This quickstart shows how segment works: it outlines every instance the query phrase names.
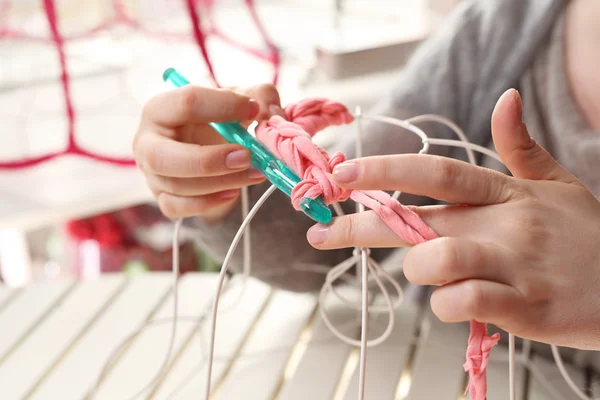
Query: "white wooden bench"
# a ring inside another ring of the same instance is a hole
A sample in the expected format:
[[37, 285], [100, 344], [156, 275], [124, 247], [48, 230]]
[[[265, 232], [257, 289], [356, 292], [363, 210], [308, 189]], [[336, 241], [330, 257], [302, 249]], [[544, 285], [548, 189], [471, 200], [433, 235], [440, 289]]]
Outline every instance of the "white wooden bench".
[[[133, 395], [156, 375], [165, 355], [171, 330], [168, 319], [172, 314], [171, 277], [166, 273], [154, 273], [131, 278], [120, 275], [106, 275], [95, 281], [65, 281], [33, 284], [21, 289], [0, 288], [0, 400], [23, 399], [64, 400], [85, 399], [113, 350], [147, 320], [163, 320], [130, 340], [104, 376], [94, 399], [126, 400]], [[316, 297], [309, 294], [296, 294], [274, 290], [252, 279], [243, 292], [235, 284], [224, 294], [217, 327], [216, 358], [213, 376], [213, 399], [271, 400], [356, 400], [358, 350], [341, 342], [328, 331], [316, 310]], [[402, 399], [431, 400], [455, 400], [463, 398], [466, 378], [462, 368], [468, 332], [465, 326], [443, 324], [426, 309], [407, 303], [397, 311], [397, 325], [391, 338], [379, 347], [369, 349], [366, 387], [368, 400]], [[186, 319], [179, 322], [173, 358], [165, 376], [140, 399], [202, 399], [206, 375], [205, 362], [207, 335], [207, 321], [200, 318], [210, 309], [217, 278], [215, 274], [197, 273], [181, 277], [179, 312]], [[489, 400], [508, 400], [508, 376], [506, 350], [497, 348], [493, 353], [489, 373]], [[518, 367], [519, 400], [540, 400], [553, 398], [533, 375]], [[553, 363], [534, 357], [531, 361], [566, 399], [575, 399]], [[358, 334], [357, 313], [333, 302], [327, 306], [337, 327], [341, 325]], [[571, 372], [576, 382], [583, 387], [585, 374], [576, 370]], [[386, 321], [372, 321], [373, 331]]]

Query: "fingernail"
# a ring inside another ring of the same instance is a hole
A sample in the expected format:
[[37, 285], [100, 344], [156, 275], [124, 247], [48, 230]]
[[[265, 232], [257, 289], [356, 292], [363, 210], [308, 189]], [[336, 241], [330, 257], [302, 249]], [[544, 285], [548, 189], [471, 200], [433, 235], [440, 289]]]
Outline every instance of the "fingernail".
[[515, 89], [514, 92], [515, 101], [517, 109], [517, 111], [519, 115], [520, 118], [522, 114], [522, 99], [519, 92]]
[[260, 105], [253, 99], [252, 98], [249, 102], [249, 108], [248, 115], [248, 119], [253, 119], [259, 113], [260, 109]]
[[247, 167], [249, 166], [251, 161], [249, 152], [246, 150], [237, 150], [230, 153], [226, 156], [226, 166], [231, 169], [235, 169]]
[[248, 171], [248, 175], [249, 179], [253, 179], [252, 180], [265, 178], [265, 177], [259, 170], [252, 168], [251, 167]]
[[333, 176], [335, 180], [341, 183], [350, 183], [354, 181], [358, 178], [358, 166], [354, 163], [350, 162], [346, 162], [336, 166], [333, 171]]
[[326, 241], [328, 231], [328, 227], [323, 225], [318, 224], [313, 226], [308, 230], [307, 234], [307, 238], [310, 244], [315, 245], [321, 244]]
[[238, 195], [239, 191], [238, 189], [232, 189], [234, 190], [229, 190], [221, 192], [220, 191], [219, 197], [223, 199], [230, 199], [234, 198]]
[[269, 106], [269, 112], [271, 116], [275, 116], [276, 115], [281, 117], [285, 119], [285, 114], [283, 110], [280, 106], [276, 105], [273, 105]]
[[527, 132], [527, 130], [524, 125], [522, 113], [523, 113], [523, 110], [522, 99], [519, 92], [515, 89], [514, 92], [514, 98], [517, 114], [517, 122], [516, 120], [517, 125], [516, 128], [519, 132], [522, 135]]

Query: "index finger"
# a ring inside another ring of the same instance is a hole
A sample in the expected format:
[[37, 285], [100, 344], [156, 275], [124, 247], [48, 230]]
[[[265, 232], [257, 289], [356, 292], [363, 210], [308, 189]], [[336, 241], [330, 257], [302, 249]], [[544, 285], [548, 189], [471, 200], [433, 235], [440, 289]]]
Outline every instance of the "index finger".
[[223, 122], [244, 121], [254, 118], [259, 111], [259, 104], [248, 96], [226, 89], [215, 89], [191, 85], [188, 85], [159, 94], [150, 100], [143, 109], [143, 118], [155, 124], [169, 128], [174, 128], [186, 124], [198, 124], [212, 122]]
[[333, 171], [333, 177], [340, 186], [353, 189], [370, 190], [396, 190], [417, 195], [421, 195], [457, 204], [480, 205], [503, 203], [509, 200], [513, 192], [512, 178], [493, 170], [473, 165], [457, 160], [439, 156], [412, 154], [369, 157], [347, 161], [335, 167]]
[[[373, 211], [368, 211], [336, 217], [330, 225], [317, 224], [311, 227], [307, 233], [307, 239], [312, 246], [321, 250], [357, 247], [380, 248], [409, 247], [413, 245], [405, 242], [387, 226], [385, 222]], [[493, 234], [495, 230], [490, 231], [489, 226], [495, 223], [494, 217], [499, 212], [493, 207], [468, 207], [443, 205], [439, 206], [409, 207], [415, 212], [441, 237], [445, 236], [458, 237], [493, 242]]]

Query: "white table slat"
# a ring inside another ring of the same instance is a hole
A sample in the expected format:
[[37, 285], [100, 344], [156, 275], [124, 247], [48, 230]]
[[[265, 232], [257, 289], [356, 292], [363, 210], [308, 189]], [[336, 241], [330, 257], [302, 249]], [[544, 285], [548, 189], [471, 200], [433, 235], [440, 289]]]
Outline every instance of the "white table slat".
[[[235, 359], [236, 352], [240, 347], [262, 311], [271, 293], [271, 289], [265, 284], [253, 279], [248, 280], [241, 296], [242, 285], [240, 278], [222, 297], [218, 314], [215, 347], [215, 357], [211, 384], [213, 388], [224, 377], [228, 368]], [[201, 326], [199, 337], [194, 337], [188, 344], [181, 355], [176, 360], [169, 373], [154, 392], [152, 398], [161, 399], [168, 397], [173, 391], [177, 391], [176, 399], [196, 399], [203, 396], [206, 385], [206, 358], [208, 350], [208, 343], [210, 322], [208, 318]], [[183, 381], [185, 385], [180, 386]]]
[[257, 325], [251, 333], [246, 344], [215, 397], [219, 400], [241, 399], [250, 400], [261, 400], [273, 398], [279, 385], [284, 377], [284, 369], [304, 327], [306, 326], [316, 307], [316, 299], [314, 295], [308, 294], [301, 294], [279, 291], [274, 294]]
[[[285, 381], [279, 396], [277, 400], [331, 400], [335, 394], [340, 378], [349, 356], [351, 347], [334, 336], [324, 323], [320, 314], [314, 322], [311, 337], [304, 353], [296, 369], [292, 379]], [[326, 311], [333, 325], [346, 334], [354, 332], [357, 339], [360, 328], [360, 313], [344, 304], [331, 294], [326, 303]], [[353, 301], [361, 301], [357, 289], [339, 288], [339, 292], [346, 298]]]
[[40, 379], [43, 375], [78, 338], [84, 330], [103, 309], [106, 304], [125, 283], [125, 279], [120, 275], [113, 275], [97, 281], [86, 281], [77, 285], [65, 300], [55, 308], [47, 318], [0, 367], [0, 382], [4, 382], [2, 390], [2, 397], [6, 399], [13, 399], [22, 398], [33, 384]]
[[411, 387], [407, 399], [414, 400], [430, 399], [445, 400], [456, 400], [457, 396], [464, 391], [464, 379], [465, 373], [463, 367], [468, 337], [468, 326], [464, 324], [446, 324], [442, 322], [433, 314], [429, 313], [423, 326], [429, 325], [431, 328], [421, 330], [422, 341], [419, 346], [412, 371]]
[[14, 296], [18, 295], [20, 291], [17, 289], [5, 286], [0, 285], [0, 315], [2, 312], [14, 298]]
[[[85, 400], [101, 370], [115, 348], [147, 321], [163, 321], [133, 338], [107, 374], [93, 400], [116, 400], [129, 398], [154, 377], [164, 358], [171, 332], [172, 301], [170, 273], [152, 273], [129, 279], [120, 274], [110, 274], [93, 281], [76, 282], [69, 280], [34, 284], [21, 289], [11, 289], [0, 300], [0, 338], [6, 354], [0, 361], [0, 396], [2, 400]], [[346, 345], [332, 334], [316, 311], [317, 296], [274, 290], [253, 278], [242, 292], [241, 279], [235, 279], [223, 295], [219, 312], [213, 380], [213, 399], [218, 400], [240, 399], [255, 400], [356, 400], [358, 384], [358, 348]], [[429, 310], [422, 320], [418, 305], [406, 302], [396, 312], [396, 325], [390, 338], [381, 345], [367, 350], [366, 398], [380, 400], [455, 400], [461, 397], [466, 379], [463, 367], [468, 335], [468, 324], [443, 324]], [[209, 315], [217, 282], [216, 273], [184, 274], [179, 283], [179, 314], [189, 322], [179, 322], [172, 362], [165, 377], [141, 398], [148, 400], [192, 400], [204, 396], [209, 321], [201, 317]], [[569, 400], [577, 398], [561, 375], [554, 361], [534, 354], [531, 361], [532, 370], [527, 373], [524, 365], [517, 365], [517, 400]], [[507, 347], [498, 346], [493, 352], [488, 369], [488, 400], [506, 400], [509, 396]], [[326, 307], [333, 324], [345, 333], [358, 339], [360, 330], [360, 313], [330, 295]], [[387, 322], [386, 315], [370, 319], [370, 337], [379, 334]], [[586, 383], [585, 370], [566, 366], [578, 387], [583, 389]], [[351, 301], [361, 300], [357, 288], [340, 287], [341, 294]], [[593, 376], [592, 395], [600, 398], [600, 380]], [[417, 341], [414, 337], [418, 322], [422, 331]]]
[[[504, 400], [509, 399], [510, 394], [509, 379], [508, 348], [498, 344], [492, 351], [489, 363], [487, 369], [488, 393], [488, 400]], [[523, 395], [526, 369], [522, 364], [518, 363], [515, 368], [516, 391], [517, 399], [522, 399]]]
[[69, 289], [72, 288], [73, 281], [64, 281], [57, 283], [38, 283], [30, 285], [25, 292], [19, 295], [15, 300], [10, 302], [6, 308], [0, 315], [0, 359], [0, 365], [10, 352], [15, 350], [18, 342], [24, 340], [48, 314], [62, 297], [67, 294]]
[[[418, 309], [414, 304], [404, 303], [396, 312], [395, 326], [390, 337], [381, 345], [367, 349], [367, 359], [365, 393], [365, 399], [391, 400], [395, 398], [401, 376], [409, 361], [410, 351], [413, 344], [418, 316]], [[359, 373], [359, 366], [357, 365], [345, 395], [344, 400], [357, 400]], [[377, 322], [383, 329], [387, 323], [387, 315], [382, 315]], [[377, 331], [382, 332], [382, 328]]]
[[[147, 328], [138, 336], [124, 355], [110, 372], [95, 394], [94, 400], [115, 399], [126, 399], [132, 396], [154, 379], [162, 364], [167, 351], [173, 325], [169, 322]], [[210, 305], [216, 288], [218, 274], [186, 274], [181, 279], [178, 285], [178, 315], [187, 317], [198, 318], [205, 314]], [[199, 323], [179, 322], [177, 328], [172, 356], [176, 354], [181, 346], [198, 325]], [[152, 320], [159, 320], [173, 317], [173, 296], [169, 296], [168, 300], [163, 303], [158, 311], [153, 316]]]
[[[576, 395], [568, 385], [560, 373], [559, 369], [555, 364], [553, 360], [543, 358], [539, 356], [534, 356], [532, 362], [539, 370], [542, 374], [547, 382], [549, 382], [562, 398], [566, 400], [577, 399]], [[529, 380], [529, 395], [528, 400], [555, 400], [555, 397], [545, 388], [546, 383], [537, 379], [532, 373]], [[583, 372], [567, 365], [567, 370], [575, 384], [580, 388], [584, 388], [585, 382], [585, 378]]]
[[104, 364], [112, 351], [133, 331], [148, 318], [169, 291], [172, 281], [169, 273], [153, 273], [134, 278], [108, 308], [73, 349], [68, 353], [62, 361], [37, 388], [30, 398], [43, 400], [50, 399], [73, 400], [82, 398], [95, 382]]

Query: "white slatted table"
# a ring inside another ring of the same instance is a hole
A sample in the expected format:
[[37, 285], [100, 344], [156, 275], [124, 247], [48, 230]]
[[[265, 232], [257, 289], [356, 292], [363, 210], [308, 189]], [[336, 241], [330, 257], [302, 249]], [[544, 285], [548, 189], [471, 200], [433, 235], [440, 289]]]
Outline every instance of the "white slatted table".
[[[95, 281], [78, 282], [68, 281], [35, 284], [19, 289], [0, 288], [0, 400], [34, 399], [49, 400], [109, 399], [114, 400], [129, 399], [156, 375], [166, 352], [172, 326], [168, 322], [173, 307], [170, 274], [153, 273], [132, 278], [121, 275], [106, 275]], [[219, 315], [212, 385], [214, 399], [278, 400], [352, 400], [357, 398], [359, 350], [341, 342], [329, 332], [316, 309], [316, 297], [311, 294], [298, 294], [274, 290], [260, 282], [251, 279], [244, 290], [235, 280], [224, 294]], [[465, 325], [444, 325], [425, 308], [406, 303], [396, 312], [397, 324], [393, 336], [381, 346], [369, 350], [366, 391], [368, 400], [457, 400], [462, 399], [466, 381], [462, 366], [468, 333]], [[179, 323], [171, 362], [163, 379], [149, 388], [140, 399], [202, 399], [206, 382], [207, 320], [202, 318], [210, 309], [217, 280], [216, 274], [195, 273], [182, 276], [179, 285], [179, 312], [185, 319]], [[489, 400], [508, 400], [508, 375], [505, 349], [496, 348], [489, 369]], [[537, 400], [554, 399], [534, 373], [521, 366], [517, 372], [519, 400]], [[333, 322], [347, 333], [359, 335], [358, 314], [333, 299], [327, 306]], [[560, 376], [553, 363], [533, 355], [531, 361], [565, 400], [575, 398]], [[111, 353], [130, 336], [105, 373], [93, 397], [89, 394]], [[580, 388], [586, 383], [586, 374], [571, 367], [570, 372]], [[382, 318], [371, 321], [372, 335], [382, 331], [386, 321]], [[130, 335], [149, 320], [157, 322], [134, 337]], [[345, 294], [349, 298], [358, 293], [351, 291]]]

